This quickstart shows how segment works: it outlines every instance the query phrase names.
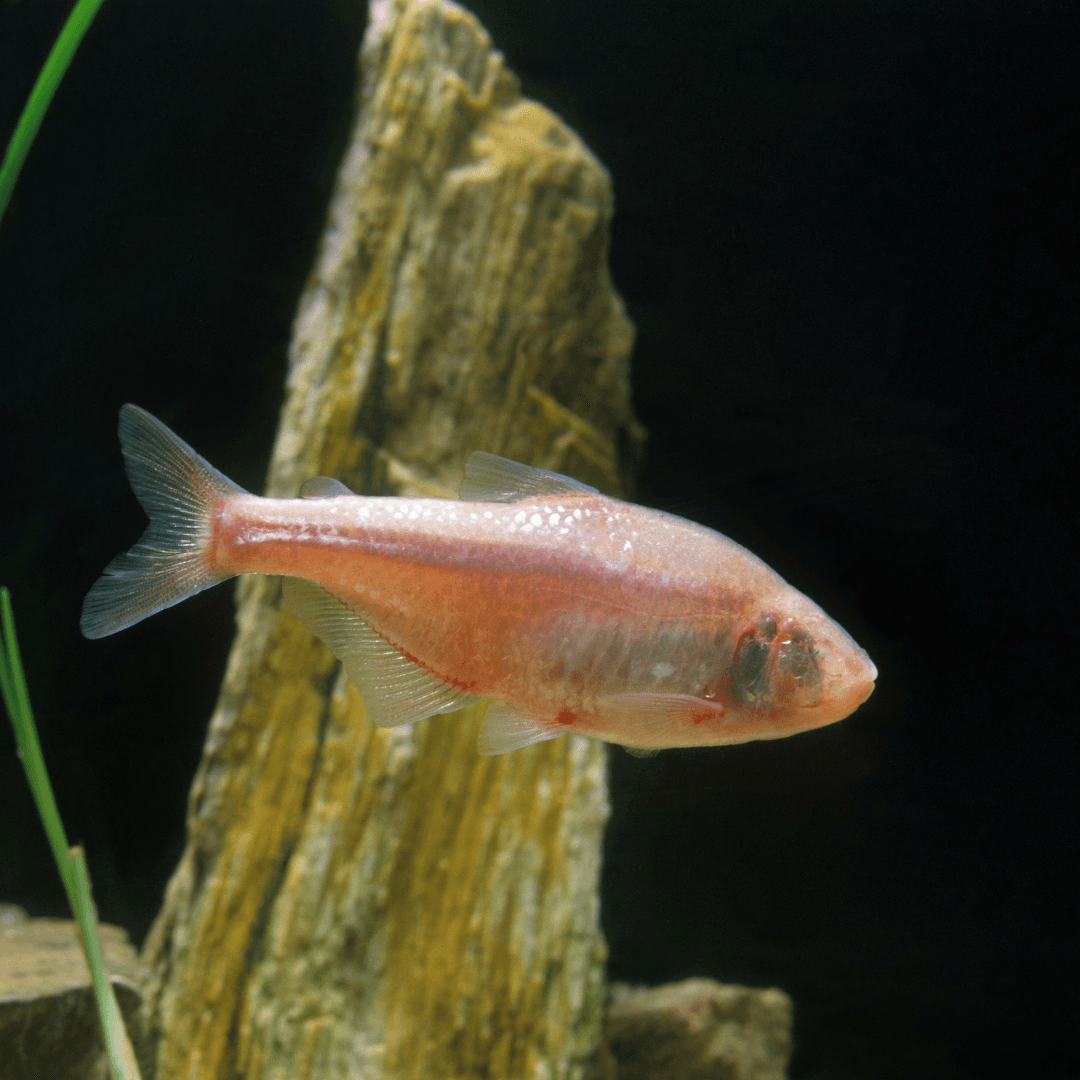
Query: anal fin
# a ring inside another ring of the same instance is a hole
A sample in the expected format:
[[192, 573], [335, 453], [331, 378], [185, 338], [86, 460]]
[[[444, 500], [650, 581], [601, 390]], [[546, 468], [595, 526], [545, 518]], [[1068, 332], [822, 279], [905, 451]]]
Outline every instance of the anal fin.
[[348, 677], [363, 698], [369, 718], [379, 727], [393, 727], [463, 707], [472, 699], [451, 687], [410, 659], [376, 632], [342, 600], [311, 581], [286, 576], [283, 580], [283, 597], [287, 606], [341, 661]]

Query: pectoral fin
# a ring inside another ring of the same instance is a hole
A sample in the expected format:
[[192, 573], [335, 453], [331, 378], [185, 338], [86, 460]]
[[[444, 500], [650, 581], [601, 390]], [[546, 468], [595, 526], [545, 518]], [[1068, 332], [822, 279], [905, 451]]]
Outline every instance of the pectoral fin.
[[647, 693], [627, 693], [607, 696], [598, 701], [597, 712], [612, 724], [617, 733], [638, 745], [623, 743], [628, 752], [637, 756], [650, 756], [653, 747], [686, 745], [685, 737], [689, 727], [720, 718], [725, 711], [720, 703], [685, 694]]
[[348, 677], [362, 696], [369, 717], [378, 727], [392, 727], [463, 707], [472, 699], [455, 690], [407, 657], [378, 634], [340, 599], [309, 580], [287, 577], [283, 581], [283, 596], [286, 604], [331, 650], [341, 661]]

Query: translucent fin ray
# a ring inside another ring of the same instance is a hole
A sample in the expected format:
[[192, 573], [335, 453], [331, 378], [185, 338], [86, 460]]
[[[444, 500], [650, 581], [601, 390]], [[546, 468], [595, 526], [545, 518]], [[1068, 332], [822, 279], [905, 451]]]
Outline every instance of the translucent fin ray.
[[151, 521], [137, 545], [111, 561], [85, 598], [80, 625], [86, 638], [99, 638], [117, 632], [226, 579], [208, 564], [207, 547], [213, 514], [223, 499], [245, 492], [197, 454], [154, 416], [129, 403], [120, 410], [119, 433], [127, 473], [133, 490]]
[[453, 711], [466, 705], [472, 698], [455, 690], [408, 658], [384, 639], [340, 599], [309, 580], [287, 577], [283, 579], [283, 596], [286, 604], [341, 661], [348, 677], [363, 698], [369, 717], [379, 727], [391, 727], [413, 722], [438, 713]]
[[[687, 723], [697, 724], [710, 720], [714, 721], [723, 715], [724, 709], [720, 703], [685, 694], [648, 692], [607, 695], [597, 702], [597, 712], [624, 732], [632, 731], [645, 742], [661, 747], [685, 730]], [[651, 747], [626, 746], [627, 751], [636, 756], [651, 756]]]
[[566, 726], [546, 724], [524, 715], [507, 705], [495, 701], [489, 706], [480, 727], [477, 748], [479, 754], [489, 756], [503, 753], [536, 743], [561, 737], [567, 733]]
[[621, 747], [630, 755], [634, 757], [643, 759], [653, 757], [659, 754], [659, 748], [647, 748], [624, 745]]
[[462, 501], [510, 503], [524, 498], [563, 494], [600, 494], [596, 489], [564, 475], [525, 465], [482, 451], [476, 451], [469, 457], [459, 497]]
[[339, 480], [323, 476], [315, 476], [304, 482], [299, 489], [299, 496], [308, 499], [315, 499], [330, 498], [342, 496], [353, 496], [355, 493]]

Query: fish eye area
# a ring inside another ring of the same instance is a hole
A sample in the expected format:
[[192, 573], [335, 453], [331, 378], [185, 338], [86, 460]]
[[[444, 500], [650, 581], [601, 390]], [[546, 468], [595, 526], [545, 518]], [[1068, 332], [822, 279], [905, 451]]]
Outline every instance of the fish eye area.
[[747, 705], [756, 706], [767, 704], [770, 698], [770, 674], [771, 642], [775, 639], [777, 632], [776, 619], [770, 614], [764, 614], [759, 620], [755, 630], [745, 633], [736, 648], [730, 671], [733, 696]]
[[765, 613], [760, 617], [754, 630], [746, 632], [739, 641], [730, 669], [731, 687], [734, 698], [751, 707], [761, 708], [776, 702], [791, 706], [810, 707], [819, 703], [822, 691], [822, 675], [812, 637], [789, 618], [780, 629], [773, 613]]
[[812, 637], [808, 633], [790, 624], [780, 634], [776, 642], [776, 653], [775, 666], [777, 689], [785, 704], [808, 707], [818, 704], [822, 691], [822, 675]]

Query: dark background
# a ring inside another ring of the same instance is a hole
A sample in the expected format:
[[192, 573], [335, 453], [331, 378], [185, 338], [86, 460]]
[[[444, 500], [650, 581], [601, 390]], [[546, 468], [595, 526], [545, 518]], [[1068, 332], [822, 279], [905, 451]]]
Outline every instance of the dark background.
[[[877, 693], [852, 719], [790, 740], [637, 760], [615, 751], [602, 902], [612, 978], [650, 984], [699, 974], [788, 989], [796, 1000], [795, 1079], [1038, 1075], [1076, 1026], [1075, 976], [1076, 559], [1068, 554], [1076, 489], [1073, 461], [1080, 221], [1079, 10], [1074, 3], [940, 0], [684, 0], [680, 3], [492, 1], [473, 5], [529, 93], [560, 112], [611, 169], [617, 198], [611, 269], [640, 333], [634, 356], [635, 407], [652, 434], [636, 498], [715, 526], [750, 547], [847, 626], [880, 667]], [[146, 406], [243, 487], [260, 490], [280, 404], [288, 336], [350, 120], [362, 13], [352, 0], [233, 2], [108, 0], [60, 89], [0, 229], [0, 582], [11, 586], [40, 734], [70, 838], [85, 842], [101, 914], [142, 940], [182, 845], [185, 801], [233, 632], [231, 589], [216, 589], [119, 636], [88, 643], [77, 632], [81, 598], [109, 559], [137, 539], [145, 520], [126, 486], [115, 430], [121, 402]], [[0, 724], [0, 899], [59, 916], [66, 905], [5, 724]], [[69, 4], [7, 0], [0, 6], [0, 139], [6, 140]]]

